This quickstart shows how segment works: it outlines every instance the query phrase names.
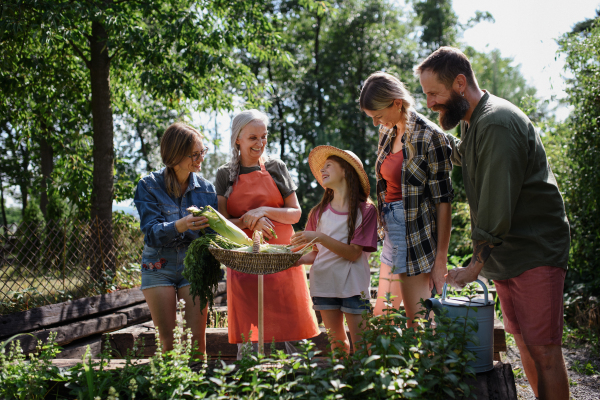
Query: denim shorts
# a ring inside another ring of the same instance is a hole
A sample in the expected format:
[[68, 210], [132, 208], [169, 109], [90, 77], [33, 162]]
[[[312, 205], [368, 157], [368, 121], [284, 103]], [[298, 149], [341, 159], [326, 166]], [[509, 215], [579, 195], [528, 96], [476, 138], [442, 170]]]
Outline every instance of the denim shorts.
[[141, 290], [163, 286], [172, 286], [177, 289], [181, 288], [190, 284], [182, 275], [184, 267], [183, 261], [185, 257], [188, 245], [175, 248], [165, 248], [167, 247], [154, 248], [145, 245], [142, 256], [142, 266], [141, 268], [142, 278]]
[[403, 200], [398, 201], [383, 204], [382, 213], [382, 217], [385, 222], [385, 235], [383, 247], [380, 258], [380, 262], [390, 266], [393, 274], [407, 273], [407, 255], [406, 228], [403, 205]]
[[340, 310], [345, 313], [354, 314], [362, 314], [363, 311], [371, 311], [371, 305], [369, 299], [364, 299], [359, 295], [349, 297], [347, 298], [340, 298], [316, 297], [312, 297], [313, 305], [313, 310]]

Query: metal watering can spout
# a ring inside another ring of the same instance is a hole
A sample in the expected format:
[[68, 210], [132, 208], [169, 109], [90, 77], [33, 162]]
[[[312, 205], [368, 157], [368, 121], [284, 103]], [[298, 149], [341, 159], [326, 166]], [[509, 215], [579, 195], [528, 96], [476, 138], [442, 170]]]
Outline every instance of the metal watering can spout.
[[443, 307], [442, 303], [437, 299], [435, 298], [429, 298], [424, 301], [424, 304], [427, 310], [426, 319], [428, 322], [430, 319], [430, 311], [435, 310], [441, 310]]

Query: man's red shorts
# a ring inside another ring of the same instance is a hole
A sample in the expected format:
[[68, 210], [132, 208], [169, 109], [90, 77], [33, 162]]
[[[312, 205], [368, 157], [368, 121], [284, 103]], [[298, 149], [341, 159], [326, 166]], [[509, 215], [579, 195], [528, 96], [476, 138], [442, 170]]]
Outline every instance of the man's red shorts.
[[505, 331], [512, 334], [521, 334], [526, 345], [561, 345], [563, 328], [563, 293], [566, 270], [556, 267], [542, 266], [527, 271], [516, 277], [504, 280], [493, 280], [500, 300], [503, 315]]

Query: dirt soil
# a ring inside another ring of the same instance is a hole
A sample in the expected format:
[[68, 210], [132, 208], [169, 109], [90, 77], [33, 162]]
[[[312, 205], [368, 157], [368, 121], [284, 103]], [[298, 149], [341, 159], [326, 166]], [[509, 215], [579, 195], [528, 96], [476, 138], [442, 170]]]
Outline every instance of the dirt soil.
[[[570, 342], [563, 345], [562, 349], [568, 371], [570, 386], [571, 399], [578, 400], [600, 400], [600, 356], [598, 350], [593, 349], [590, 345], [586, 345]], [[535, 396], [525, 376], [520, 359], [519, 353], [516, 345], [507, 343], [508, 347], [507, 353], [502, 353], [503, 356], [502, 361], [511, 364], [514, 372], [517, 391], [518, 400], [535, 400]], [[588, 366], [586, 374], [586, 366], [590, 362], [592, 369]]]

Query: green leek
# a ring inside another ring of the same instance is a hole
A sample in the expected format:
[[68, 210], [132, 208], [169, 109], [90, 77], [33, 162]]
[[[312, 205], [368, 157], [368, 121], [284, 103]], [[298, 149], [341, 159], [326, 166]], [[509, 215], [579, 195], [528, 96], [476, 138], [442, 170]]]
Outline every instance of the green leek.
[[207, 205], [202, 209], [192, 206], [186, 209], [195, 216], [205, 216], [208, 220], [209, 227], [222, 236], [232, 241], [233, 242], [243, 246], [252, 245], [253, 242], [242, 230], [232, 223], [221, 214], [209, 205]]

